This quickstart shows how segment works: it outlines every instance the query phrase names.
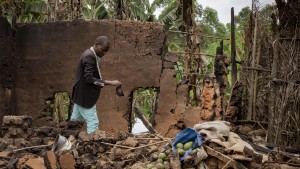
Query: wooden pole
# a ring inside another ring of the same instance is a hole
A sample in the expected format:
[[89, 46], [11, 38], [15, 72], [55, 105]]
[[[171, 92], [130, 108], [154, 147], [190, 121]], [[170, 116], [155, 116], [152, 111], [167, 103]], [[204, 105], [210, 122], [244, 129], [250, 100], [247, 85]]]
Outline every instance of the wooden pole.
[[[257, 96], [257, 91], [258, 75], [258, 71], [255, 71], [254, 84], [254, 89], [253, 93], [254, 91], [253, 104], [253, 120], [256, 120], [256, 106], [257, 98], [256, 100]], [[260, 66], [259, 65], [260, 58], [261, 46], [261, 42], [259, 39], [258, 43], [258, 47], [257, 60], [256, 67]]]
[[235, 56], [236, 58], [235, 37], [235, 31], [234, 14], [234, 9], [232, 6], [231, 11], [231, 59], [232, 71], [231, 69], [232, 77], [232, 81], [231, 85], [232, 83], [231, 89], [237, 80], [237, 66]]
[[[249, 86], [250, 84], [249, 94], [248, 109], [247, 120], [251, 120], [252, 119], [253, 109], [253, 104], [254, 88], [254, 73], [252, 70], [250, 77], [250, 82]], [[253, 43], [252, 50], [252, 58], [251, 67], [255, 67], [255, 59], [256, 49], [257, 33], [257, 28], [258, 24], [257, 17], [258, 11], [256, 11], [256, 17], [253, 19], [255, 20], [254, 33]]]
[[[276, 144], [277, 139], [276, 141], [275, 134], [273, 133], [276, 133], [275, 128], [274, 126], [276, 125], [275, 120], [276, 109], [275, 108], [275, 92], [276, 86], [272, 82], [270, 86], [269, 105], [269, 113], [268, 111], [269, 124], [267, 136], [267, 140], [268, 142], [272, 142]], [[274, 13], [273, 13], [271, 17], [273, 21], [272, 25], [273, 33], [273, 42], [272, 44], [274, 53], [271, 71], [271, 79], [275, 79], [277, 76], [277, 72], [279, 53], [279, 47], [278, 42], [279, 44], [279, 33], [277, 23], [277, 19]]]

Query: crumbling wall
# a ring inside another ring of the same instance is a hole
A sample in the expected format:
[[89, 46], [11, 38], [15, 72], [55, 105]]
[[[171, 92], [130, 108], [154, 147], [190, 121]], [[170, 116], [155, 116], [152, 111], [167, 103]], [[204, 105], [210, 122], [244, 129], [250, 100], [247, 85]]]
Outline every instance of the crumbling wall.
[[[49, 106], [46, 100], [53, 97], [55, 92], [66, 91], [71, 95], [73, 82], [75, 75], [77, 63], [82, 53], [88, 48], [93, 45], [95, 38], [100, 35], [108, 36], [111, 42], [111, 47], [108, 53], [101, 61], [101, 71], [103, 78], [112, 80], [117, 79], [121, 81], [125, 96], [120, 98], [116, 94], [115, 87], [109, 86], [104, 87], [97, 103], [97, 107], [100, 123], [100, 129], [110, 132], [121, 131], [128, 131], [128, 122], [131, 105], [130, 100], [131, 94], [134, 89], [139, 88], [155, 87], [160, 89], [157, 104], [157, 112], [155, 116], [155, 127], [158, 132], [164, 135], [173, 136], [181, 129], [192, 126], [200, 121], [199, 108], [186, 108], [186, 104], [187, 84], [176, 88], [176, 81], [174, 77], [176, 72], [173, 66], [178, 60], [178, 56], [170, 54], [165, 55], [165, 33], [162, 25], [155, 23], [150, 23], [130, 21], [105, 20], [88, 22], [80, 20], [69, 22], [53, 22], [47, 23], [18, 25], [16, 29], [16, 33], [5, 49], [13, 57], [9, 57], [14, 64], [10, 66], [11, 70], [7, 71], [14, 77], [14, 91], [13, 113], [17, 115], [30, 115], [33, 119], [33, 126], [51, 125], [51, 119], [49, 116]], [[1, 110], [0, 114], [4, 115], [5, 100], [7, 96], [1, 98]], [[5, 94], [3, 84], [1, 90], [1, 95]], [[1, 55], [1, 63], [6, 58]], [[16, 47], [12, 52], [12, 46]]]
[[[111, 47], [108, 53], [101, 61], [101, 71], [103, 79], [117, 79], [121, 81], [125, 97], [118, 97], [113, 86], [104, 86], [97, 104], [97, 109], [100, 121], [100, 129], [108, 131], [127, 131], [128, 125], [126, 118], [126, 112], [128, 111], [129, 97], [131, 91], [137, 87], [159, 87], [159, 79], [162, 67], [161, 55], [164, 39], [163, 27], [157, 24], [140, 22], [103, 20], [90, 22], [81, 21], [65, 22], [53, 22], [49, 23], [20, 25], [17, 31], [15, 43], [16, 49], [15, 54], [15, 68], [16, 112], [20, 115], [31, 115], [35, 120], [45, 108], [45, 100], [50, 97], [53, 97], [53, 93], [59, 91], [66, 91], [71, 94], [72, 87], [78, 60], [84, 50], [92, 46], [94, 41], [97, 36], [102, 35], [108, 36], [111, 42]], [[33, 122], [38, 124], [38, 121]]]
[[2, 119], [4, 115], [11, 114], [13, 110], [12, 109], [13, 96], [12, 95], [13, 83], [12, 81], [13, 75], [12, 56], [13, 48], [12, 41], [13, 43], [12, 36], [12, 30], [9, 23], [8, 23], [6, 19], [0, 17], [0, 70], [0, 119]]
[[200, 121], [200, 108], [196, 107], [186, 107], [188, 85], [175, 85], [176, 81], [174, 77], [176, 76], [176, 72], [174, 68], [174, 64], [178, 61], [178, 55], [172, 53], [168, 53], [163, 59], [163, 70], [160, 79], [160, 92], [158, 97], [157, 108], [157, 114], [155, 117], [156, 127], [157, 131], [166, 136], [172, 137], [176, 135], [178, 131], [187, 127], [192, 127]]

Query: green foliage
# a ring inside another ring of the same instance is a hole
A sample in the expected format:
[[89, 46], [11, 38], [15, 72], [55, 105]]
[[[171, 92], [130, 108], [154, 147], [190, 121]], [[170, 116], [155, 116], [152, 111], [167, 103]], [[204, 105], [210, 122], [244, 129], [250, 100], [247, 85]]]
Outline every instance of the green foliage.
[[82, 3], [82, 12], [84, 19], [88, 20], [103, 19], [107, 19], [111, 18], [111, 14], [107, 9], [105, 5], [108, 2], [106, 1], [96, 1], [96, 3], [94, 3], [94, 0], [83, 0]]
[[0, 8], [2, 15], [3, 16], [7, 18], [10, 23], [12, 23], [15, 18], [15, 21], [20, 23], [37, 22], [44, 22], [46, 19], [46, 14], [45, 12], [47, 8], [47, 2], [44, 0], [23, 0], [25, 1], [17, 0], [1, 0], [0, 3]]
[[163, 9], [161, 13], [158, 17], [158, 22], [164, 24], [168, 24], [168, 25], [172, 23], [175, 24], [176, 16], [176, 11], [179, 4], [179, 1], [175, 0], [171, 1], [170, 1], [169, 5], [168, 5]]
[[135, 90], [133, 94], [133, 107], [136, 107], [143, 112], [148, 119], [149, 121], [154, 111], [154, 108], [157, 96], [157, 93], [155, 88], [140, 88], [136, 90]]

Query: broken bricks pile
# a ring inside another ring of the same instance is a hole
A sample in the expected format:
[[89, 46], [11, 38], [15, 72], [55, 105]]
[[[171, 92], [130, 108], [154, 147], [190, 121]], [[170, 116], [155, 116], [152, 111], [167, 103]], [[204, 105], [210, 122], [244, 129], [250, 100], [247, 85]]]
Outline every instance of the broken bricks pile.
[[[247, 146], [238, 146], [243, 142], [236, 144], [229, 144], [230, 140], [235, 140], [240, 141], [235, 133], [230, 133], [228, 136], [224, 131], [214, 132], [210, 132], [210, 127], [209, 123], [205, 123], [197, 125], [193, 128], [207, 139], [202, 146], [197, 148], [197, 155], [193, 156], [182, 161], [179, 160], [179, 153], [173, 152], [169, 145], [173, 141], [156, 134], [131, 135], [127, 133], [118, 133], [113, 136], [101, 131], [97, 131], [93, 139], [89, 138], [86, 133], [81, 131], [82, 123], [66, 122], [62, 123], [58, 128], [45, 127], [32, 129], [31, 124], [31, 118], [27, 116], [10, 116], [4, 118], [3, 127], [3, 139], [1, 139], [0, 168], [20, 168], [43, 169], [68, 169], [79, 168], [88, 169], [92, 168], [107, 169], [143, 169], [148, 167], [153, 169], [162, 168], [182, 169], [231, 168], [275, 168], [282, 168], [282, 165], [271, 163], [263, 163], [263, 156]], [[55, 139], [59, 134], [68, 138], [68, 142], [73, 143], [71, 148], [63, 150], [56, 145]], [[16, 139], [20, 139], [23, 135], [24, 139], [23, 144], [14, 143]], [[221, 138], [221, 135], [225, 140], [218, 141], [217, 137]], [[163, 152], [167, 155], [162, 158], [160, 154]], [[298, 155], [292, 161], [297, 161]], [[235, 147], [241, 147], [236, 151]], [[156, 165], [149, 166], [151, 163]], [[11, 127], [15, 129], [8, 129]], [[155, 164], [162, 163], [159, 165]]]

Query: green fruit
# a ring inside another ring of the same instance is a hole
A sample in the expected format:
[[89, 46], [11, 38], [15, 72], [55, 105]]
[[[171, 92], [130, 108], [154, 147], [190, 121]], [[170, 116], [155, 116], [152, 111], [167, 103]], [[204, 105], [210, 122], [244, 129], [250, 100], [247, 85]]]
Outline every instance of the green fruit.
[[158, 163], [154, 166], [159, 169], [164, 169], [164, 165], [162, 163]]
[[166, 154], [165, 153], [161, 153], [158, 155], [158, 159], [160, 159], [165, 160], [166, 156]]
[[150, 163], [146, 165], [146, 168], [149, 169], [153, 169], [154, 167], [155, 166], [151, 163]]
[[182, 143], [178, 143], [176, 146], [177, 150], [178, 149], [180, 148], [181, 150], [183, 148], [183, 144]]
[[192, 150], [189, 154], [192, 155], [196, 154], [197, 153], [197, 149]]
[[193, 142], [187, 142], [186, 144], [185, 142], [183, 149], [186, 150], [190, 150], [188, 149], [192, 148], [193, 144]]
[[177, 151], [180, 157], [182, 157], [185, 153], [185, 151], [184, 150], [179, 148], [178, 150], [177, 148]]
[[163, 160], [162, 159], [158, 159], [157, 162], [158, 163], [163, 163]]

